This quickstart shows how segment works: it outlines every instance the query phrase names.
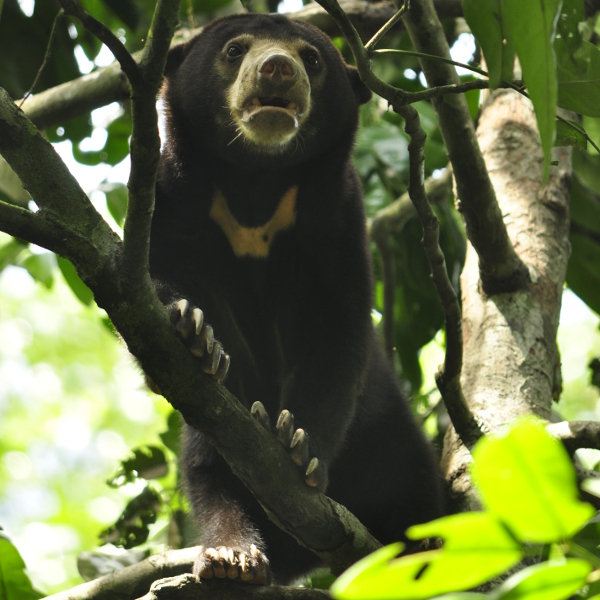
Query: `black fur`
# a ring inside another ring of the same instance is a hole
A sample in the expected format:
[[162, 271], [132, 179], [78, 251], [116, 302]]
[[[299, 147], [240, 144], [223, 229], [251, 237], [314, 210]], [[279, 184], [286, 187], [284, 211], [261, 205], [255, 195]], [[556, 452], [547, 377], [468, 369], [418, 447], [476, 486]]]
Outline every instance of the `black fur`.
[[[295, 416], [295, 425], [309, 432], [311, 453], [327, 466], [329, 481], [326, 493], [354, 513], [383, 544], [401, 539], [407, 526], [442, 516], [441, 482], [431, 450], [412, 417], [374, 332], [371, 318], [372, 276], [360, 186], [350, 156], [358, 121], [358, 106], [371, 97], [354, 68], [347, 66], [329, 39], [314, 27], [274, 15], [239, 15], [214, 22], [189, 44], [172, 51], [167, 68], [167, 86], [163, 95], [168, 113], [168, 136], [160, 168], [151, 240], [151, 271], [165, 303], [182, 296], [201, 309], [232, 360], [226, 385], [248, 408], [259, 399], [274, 420], [285, 407]], [[319, 50], [323, 80], [311, 90], [312, 111], [286, 149], [273, 154], [235, 136], [236, 129], [222, 125], [229, 113], [219, 68], [226, 42], [243, 32], [268, 34], [286, 44], [291, 38], [304, 40]], [[271, 523], [260, 506], [219, 455], [197, 432], [187, 429], [183, 457], [187, 490], [202, 532], [201, 542], [205, 547], [228, 546], [247, 552], [252, 542], [266, 552], [277, 582], [287, 582], [319, 564], [318, 559]], [[225, 234], [208, 215], [215, 189], [220, 189], [237, 221], [245, 227], [258, 227], [270, 219], [286, 189], [298, 185], [295, 225], [275, 235], [267, 257], [236, 256]]]

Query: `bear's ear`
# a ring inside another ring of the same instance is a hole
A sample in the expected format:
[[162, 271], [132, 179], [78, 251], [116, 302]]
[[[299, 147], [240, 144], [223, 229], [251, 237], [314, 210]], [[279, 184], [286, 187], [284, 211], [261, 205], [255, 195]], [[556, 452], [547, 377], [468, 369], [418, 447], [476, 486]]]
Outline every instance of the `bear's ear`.
[[188, 43], [176, 45], [169, 51], [165, 68], [164, 75], [167, 77], [173, 74], [180, 66], [187, 55], [189, 50], [190, 45], [188, 41]]
[[347, 70], [349, 79], [355, 95], [360, 104], [364, 104], [368, 102], [372, 97], [372, 91], [364, 84], [360, 78], [358, 71], [355, 67], [351, 66], [347, 66]]

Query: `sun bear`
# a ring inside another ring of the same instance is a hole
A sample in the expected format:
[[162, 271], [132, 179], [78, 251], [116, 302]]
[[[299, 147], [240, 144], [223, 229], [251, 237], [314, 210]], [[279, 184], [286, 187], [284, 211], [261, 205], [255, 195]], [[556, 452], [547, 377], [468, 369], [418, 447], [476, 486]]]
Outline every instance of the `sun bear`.
[[[379, 344], [371, 315], [373, 282], [361, 189], [351, 158], [360, 105], [370, 100], [372, 94], [326, 36], [313, 26], [278, 15], [241, 14], [214, 21], [191, 41], [170, 51], [163, 94], [168, 132], [159, 169], [151, 237], [151, 274], [175, 327], [203, 370], [224, 382], [262, 425], [273, 431], [303, 473], [307, 484], [320, 489], [355, 514], [383, 544], [402, 539], [406, 527], [441, 516], [443, 494], [436, 462], [399, 389], [395, 375]], [[187, 493], [200, 528], [202, 550], [194, 568], [196, 577], [226, 577], [251, 583], [288, 582], [320, 565], [317, 558], [273, 524], [255, 499], [212, 446], [196, 431], [186, 428], [182, 461]]]

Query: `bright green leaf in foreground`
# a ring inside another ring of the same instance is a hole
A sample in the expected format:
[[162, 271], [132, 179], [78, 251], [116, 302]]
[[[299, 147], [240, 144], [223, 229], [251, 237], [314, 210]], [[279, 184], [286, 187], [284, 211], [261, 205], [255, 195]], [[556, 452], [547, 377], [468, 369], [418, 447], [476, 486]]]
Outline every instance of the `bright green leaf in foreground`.
[[512, 76], [514, 60], [514, 48], [503, 28], [507, 25], [501, 20], [499, 0], [463, 0], [463, 6], [464, 16], [473, 34], [481, 45], [489, 75], [490, 86], [493, 90], [498, 87], [502, 79], [510, 80]]
[[497, 591], [496, 600], [565, 600], [585, 585], [587, 577], [592, 570], [592, 566], [586, 561], [578, 559], [567, 559], [564, 564], [554, 564], [546, 562], [529, 567], [517, 573], [507, 580]]
[[522, 68], [523, 78], [534, 107], [544, 155], [544, 181], [549, 173], [551, 150], [553, 145], [555, 129], [555, 117], [557, 101], [557, 86], [555, 56], [552, 44], [557, 15], [562, 0], [500, 0], [502, 21], [507, 26]]
[[487, 437], [477, 444], [473, 452], [474, 465], [473, 475], [486, 507], [507, 525], [517, 538], [525, 542], [549, 543], [556, 542], [571, 536], [591, 517], [594, 511], [591, 505], [579, 501], [575, 473], [564, 447], [547, 433], [541, 423], [526, 418], [512, 427], [504, 435]]
[[467, 513], [442, 518], [427, 524], [415, 526], [408, 530], [407, 535], [413, 539], [440, 537], [444, 540], [444, 547], [439, 550], [410, 555], [391, 560], [395, 556], [394, 547], [384, 548], [376, 561], [375, 554], [358, 563], [341, 576], [332, 588], [333, 595], [340, 598], [401, 599], [418, 600], [474, 587], [504, 572], [519, 562], [522, 557], [521, 546], [492, 515], [485, 513]]
[[42, 597], [40, 593], [35, 591], [24, 571], [25, 564], [18, 551], [14, 545], [0, 532], [0, 598], [3, 600], [36, 600]]

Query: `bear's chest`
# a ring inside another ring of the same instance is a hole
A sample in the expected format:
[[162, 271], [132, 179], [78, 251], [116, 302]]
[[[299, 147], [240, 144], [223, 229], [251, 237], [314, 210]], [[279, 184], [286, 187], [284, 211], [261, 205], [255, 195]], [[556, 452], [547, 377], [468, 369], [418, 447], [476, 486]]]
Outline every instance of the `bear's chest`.
[[293, 227], [296, 222], [296, 206], [298, 187], [294, 184], [283, 194], [270, 218], [260, 225], [249, 227], [241, 224], [232, 212], [225, 196], [220, 190], [216, 189], [212, 199], [209, 214], [210, 219], [217, 224], [227, 239], [235, 256], [239, 258], [246, 257], [266, 259], [269, 255], [273, 241], [283, 232]]

